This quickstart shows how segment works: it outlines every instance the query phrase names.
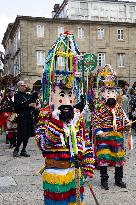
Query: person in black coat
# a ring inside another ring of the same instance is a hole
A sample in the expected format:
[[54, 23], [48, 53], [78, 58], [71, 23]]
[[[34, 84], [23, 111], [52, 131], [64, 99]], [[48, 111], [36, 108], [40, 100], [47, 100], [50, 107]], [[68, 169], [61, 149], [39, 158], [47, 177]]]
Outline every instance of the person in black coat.
[[20, 156], [29, 157], [31, 156], [26, 152], [26, 149], [28, 141], [29, 138], [34, 136], [35, 132], [34, 125], [34, 121], [33, 112], [35, 108], [35, 103], [36, 101], [35, 96], [30, 94], [26, 93], [26, 83], [25, 85], [24, 81], [19, 81], [17, 85], [18, 87], [18, 91], [14, 96], [14, 107], [15, 111], [18, 115], [17, 122], [18, 125], [17, 130], [17, 143], [15, 149], [13, 153], [13, 157], [19, 157], [19, 149], [21, 144], [23, 143], [23, 147], [21, 151]]

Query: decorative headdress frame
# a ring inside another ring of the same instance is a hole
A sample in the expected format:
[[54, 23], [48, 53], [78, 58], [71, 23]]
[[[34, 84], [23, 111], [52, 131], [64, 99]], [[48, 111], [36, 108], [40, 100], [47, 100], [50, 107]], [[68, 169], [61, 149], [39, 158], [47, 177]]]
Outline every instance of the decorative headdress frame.
[[[51, 48], [48, 52], [48, 55], [45, 63], [43, 77], [42, 81], [43, 93], [43, 101], [50, 103], [50, 99], [52, 90], [53, 90], [55, 85], [59, 84], [63, 84], [66, 88], [70, 88], [78, 86], [76, 81], [75, 74], [78, 70], [78, 59], [77, 57], [80, 53], [74, 38], [74, 35], [69, 33], [70, 32], [65, 32], [64, 34], [60, 34], [60, 35]], [[61, 65], [57, 62], [61, 61]]]
[[116, 73], [113, 69], [110, 64], [106, 64], [105, 66], [98, 70], [97, 83], [100, 85], [98, 85], [100, 88], [105, 87], [103, 88], [108, 88], [110, 89], [116, 87], [117, 82]]

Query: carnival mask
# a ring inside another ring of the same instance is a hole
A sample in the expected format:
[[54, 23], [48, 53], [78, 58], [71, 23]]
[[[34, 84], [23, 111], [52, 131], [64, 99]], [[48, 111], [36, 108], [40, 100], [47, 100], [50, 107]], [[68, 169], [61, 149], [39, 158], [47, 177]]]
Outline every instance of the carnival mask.
[[108, 88], [110, 89], [106, 88], [105, 88], [102, 94], [106, 101], [110, 98], [114, 98], [116, 100], [117, 93], [115, 89], [113, 88], [114, 89]]
[[73, 106], [75, 102], [75, 93], [71, 90], [73, 89], [66, 89], [68, 90], [62, 89], [58, 86], [55, 86], [55, 90], [56, 91], [52, 92], [52, 103], [50, 104], [54, 104], [54, 109], [58, 109], [59, 106], [64, 105], [69, 105]]

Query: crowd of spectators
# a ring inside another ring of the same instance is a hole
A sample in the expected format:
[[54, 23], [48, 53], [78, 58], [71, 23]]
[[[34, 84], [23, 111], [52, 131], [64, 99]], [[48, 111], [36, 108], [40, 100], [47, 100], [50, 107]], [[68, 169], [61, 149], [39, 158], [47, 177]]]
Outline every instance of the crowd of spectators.
[[[27, 143], [29, 138], [34, 136], [35, 134], [35, 126], [37, 122], [38, 115], [40, 107], [40, 92], [28, 89], [26, 83], [25, 85], [24, 81], [19, 81], [17, 84], [16, 89], [15, 91], [15, 88], [10, 88], [3, 90], [1, 90], [0, 95], [0, 123], [1, 135], [3, 131], [4, 132], [6, 137], [5, 141], [7, 145], [8, 143], [10, 148], [16, 147], [15, 148], [13, 152], [13, 157], [18, 157], [20, 156], [27, 157], [31, 156], [26, 152]], [[19, 149], [22, 144], [22, 149], [20, 153], [19, 154]]]

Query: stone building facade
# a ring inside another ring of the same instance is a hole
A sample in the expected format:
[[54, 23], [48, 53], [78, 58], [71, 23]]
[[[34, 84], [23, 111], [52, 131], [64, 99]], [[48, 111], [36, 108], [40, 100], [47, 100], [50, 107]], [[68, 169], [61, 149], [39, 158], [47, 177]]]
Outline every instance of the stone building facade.
[[53, 17], [55, 18], [59, 18], [78, 19], [87, 20], [98, 21], [102, 21], [121, 22], [128, 22], [135, 23], [136, 21], [136, 2], [132, 0], [64, 0], [62, 4], [54, 7]]
[[[68, 31], [74, 34], [75, 38], [80, 49], [81, 53], [95, 53], [98, 57], [98, 67], [107, 64], [111, 64], [116, 71], [119, 79], [123, 79], [132, 84], [136, 79], [136, 42], [135, 38], [136, 34], [136, 23], [124, 22], [95, 21], [85, 20], [75, 20], [54, 18], [50, 19], [41, 17], [17, 16], [13, 24], [9, 24], [5, 33], [2, 43], [5, 49], [5, 74], [11, 74], [16, 75], [20, 73], [22, 78], [28, 83], [32, 85], [37, 80], [41, 79], [42, 74], [45, 60], [47, 55], [48, 50], [49, 50], [59, 34], [65, 32], [63, 31]], [[63, 64], [62, 58], [60, 60], [59, 65]]]

